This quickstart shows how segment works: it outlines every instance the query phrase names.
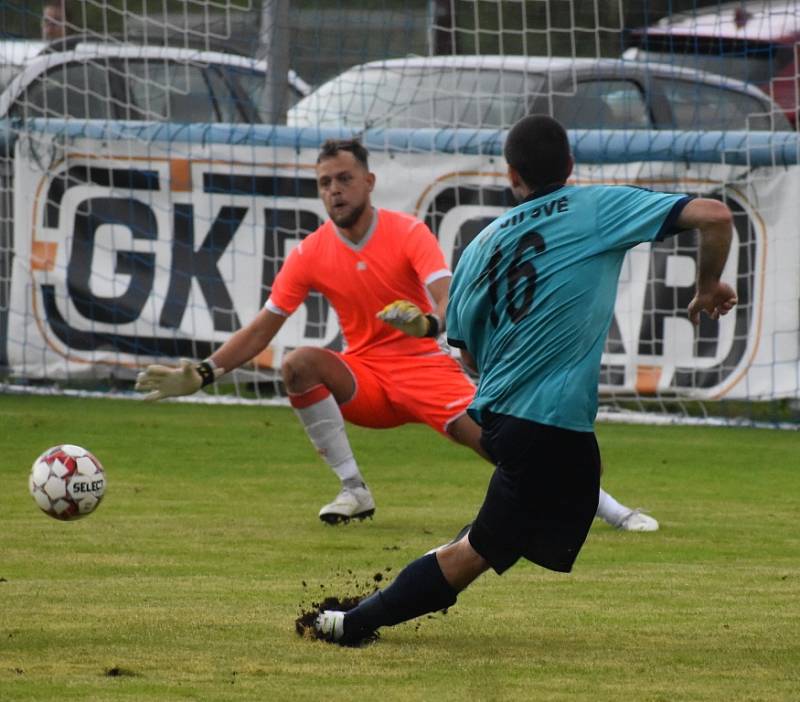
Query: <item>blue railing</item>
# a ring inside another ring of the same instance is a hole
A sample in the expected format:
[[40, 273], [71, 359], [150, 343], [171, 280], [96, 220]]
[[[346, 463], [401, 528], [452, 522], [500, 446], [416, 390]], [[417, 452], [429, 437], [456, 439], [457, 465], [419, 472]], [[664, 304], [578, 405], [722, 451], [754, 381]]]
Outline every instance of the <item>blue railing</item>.
[[[60, 135], [65, 138], [88, 138], [102, 140], [131, 140], [151, 142], [306, 148], [316, 148], [327, 138], [359, 135], [367, 147], [372, 151], [425, 152], [501, 155], [506, 131], [501, 130], [469, 129], [378, 129], [361, 132], [336, 128], [299, 128], [265, 125], [189, 124], [34, 119], [27, 123], [0, 121], [0, 155], [7, 154], [21, 129]], [[800, 134], [793, 132], [760, 132], [616, 130], [570, 130], [569, 136], [576, 162], [587, 164], [622, 163], [645, 161], [712, 163], [755, 167], [795, 165], [800, 162]]]

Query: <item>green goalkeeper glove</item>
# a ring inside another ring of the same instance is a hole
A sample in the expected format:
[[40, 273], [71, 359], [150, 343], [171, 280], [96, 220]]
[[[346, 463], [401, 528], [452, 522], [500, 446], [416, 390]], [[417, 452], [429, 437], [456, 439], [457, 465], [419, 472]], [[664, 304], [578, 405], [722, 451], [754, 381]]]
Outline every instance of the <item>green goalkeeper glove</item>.
[[383, 321], [408, 335], [415, 337], [436, 337], [440, 329], [440, 322], [433, 314], [426, 314], [415, 304], [406, 300], [396, 300], [383, 308], [376, 316]]
[[224, 369], [212, 367], [208, 362], [196, 363], [184, 358], [180, 360], [180, 367], [176, 368], [160, 365], [151, 365], [138, 374], [135, 389], [141, 391], [151, 391], [145, 397], [145, 401], [153, 401], [171, 397], [183, 396], [192, 394], [201, 388], [213, 382], [220, 376], [224, 374]]

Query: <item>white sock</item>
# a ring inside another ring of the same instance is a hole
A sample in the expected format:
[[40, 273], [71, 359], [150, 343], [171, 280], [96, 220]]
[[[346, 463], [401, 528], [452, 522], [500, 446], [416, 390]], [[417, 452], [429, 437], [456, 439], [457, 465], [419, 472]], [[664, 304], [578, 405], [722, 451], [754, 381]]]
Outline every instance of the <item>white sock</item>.
[[601, 488], [599, 492], [599, 501], [596, 516], [601, 518], [612, 526], [618, 526], [622, 521], [632, 510], [619, 502]]
[[345, 487], [357, 487], [365, 484], [354, 457], [346, 432], [344, 420], [337, 402], [326, 388], [321, 392], [322, 386], [318, 386], [300, 395], [291, 395], [290, 400], [294, 410], [316, 450], [339, 478]]

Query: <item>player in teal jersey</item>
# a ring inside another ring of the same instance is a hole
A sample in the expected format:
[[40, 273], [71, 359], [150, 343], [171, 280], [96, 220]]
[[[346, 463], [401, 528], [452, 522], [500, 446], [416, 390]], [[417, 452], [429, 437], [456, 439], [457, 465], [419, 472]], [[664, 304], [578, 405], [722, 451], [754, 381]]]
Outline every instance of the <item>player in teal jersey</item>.
[[479, 388], [468, 411], [482, 427], [481, 444], [496, 465], [483, 505], [467, 533], [455, 542], [408, 564], [389, 587], [372, 595], [349, 612], [325, 611], [318, 616], [315, 628], [331, 641], [354, 643], [380, 628], [454, 605], [458, 593], [491, 567], [500, 575], [522, 557], [554, 571], [569, 572], [584, 542], [597, 507], [600, 475], [600, 456], [593, 430], [602, 349], [612, 316], [621, 264], [628, 249], [690, 228], [699, 231], [699, 255], [696, 294], [688, 308], [689, 319], [697, 325], [701, 311], [716, 319], [730, 311], [737, 301], [734, 290], [720, 279], [732, 238], [732, 216], [727, 206], [717, 201], [620, 186], [567, 186], [573, 164], [566, 132], [556, 120], [536, 114], [522, 119], [510, 130], [504, 148], [511, 188], [521, 203], [488, 226], [466, 249], [454, 273], [447, 315], [448, 341], [462, 349], [462, 359], [480, 374]]
[[592, 431], [597, 405], [597, 392], [601, 355], [613, 313], [619, 274], [627, 250], [640, 243], [662, 238], [669, 233], [691, 197], [628, 187], [600, 186], [570, 186], [559, 183], [537, 189], [506, 215], [492, 222], [464, 252], [453, 280], [447, 318], [448, 338], [453, 345], [468, 349], [480, 373], [480, 385], [469, 412], [480, 425], [483, 409], [581, 432]]

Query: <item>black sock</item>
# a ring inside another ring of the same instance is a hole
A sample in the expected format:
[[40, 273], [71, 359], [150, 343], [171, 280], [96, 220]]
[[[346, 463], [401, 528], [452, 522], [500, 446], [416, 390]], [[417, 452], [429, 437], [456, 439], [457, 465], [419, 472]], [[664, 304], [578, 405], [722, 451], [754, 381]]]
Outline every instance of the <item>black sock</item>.
[[376, 592], [364, 600], [355, 608], [346, 613], [344, 620], [344, 641], [356, 641], [373, 632], [382, 626], [391, 626], [417, 617], [427, 613], [444, 609], [453, 605], [457, 599], [457, 591], [446, 581], [434, 553], [417, 559], [404, 568], [390, 586], [381, 591]]

